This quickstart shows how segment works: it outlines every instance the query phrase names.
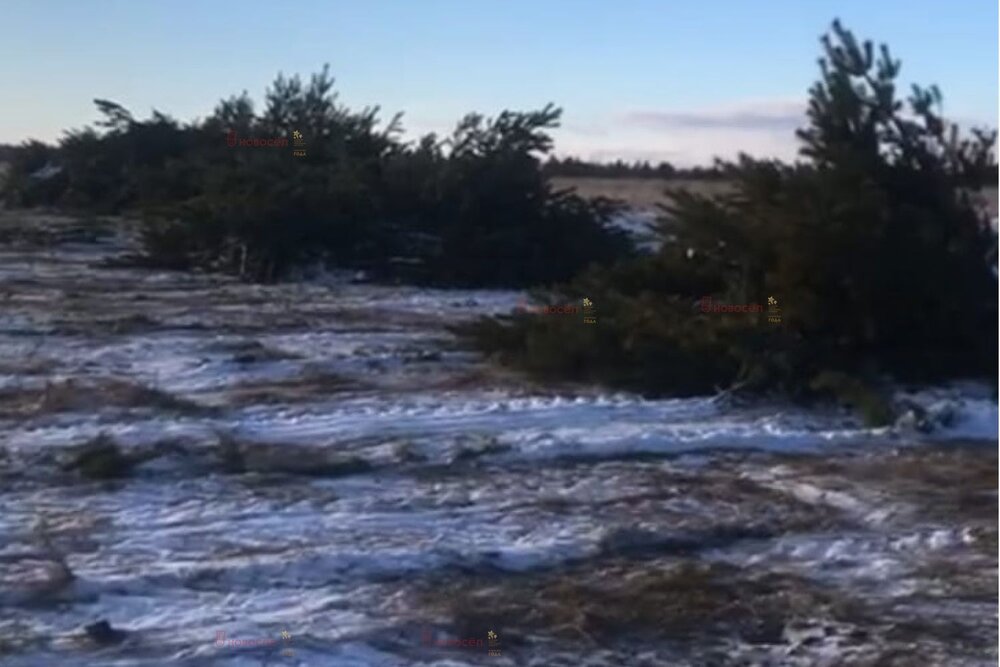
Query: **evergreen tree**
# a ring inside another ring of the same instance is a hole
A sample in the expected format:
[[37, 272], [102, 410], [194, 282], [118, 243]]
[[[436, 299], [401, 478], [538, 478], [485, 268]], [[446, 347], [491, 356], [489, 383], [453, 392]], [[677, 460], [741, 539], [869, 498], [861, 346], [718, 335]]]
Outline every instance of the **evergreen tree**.
[[[940, 92], [915, 86], [906, 104], [895, 96], [900, 65], [883, 45], [876, 60], [871, 43], [861, 44], [837, 22], [822, 42], [821, 79], [810, 91], [808, 125], [800, 131], [803, 161], [793, 165], [745, 157], [714, 169], [733, 183], [733, 192], [722, 197], [674, 190], [660, 225], [664, 242], [656, 256], [632, 260], [614, 268], [593, 271], [561, 289], [562, 298], [588, 296], [602, 309], [599, 331], [538, 317], [480, 323], [470, 332], [479, 343], [526, 367], [576, 376], [582, 373], [658, 393], [700, 393], [724, 384], [803, 395], [833, 389], [850, 401], [872, 404], [872, 391], [886, 376], [905, 381], [935, 381], [956, 377], [997, 377], [997, 321], [996, 236], [971, 194], [995, 173], [994, 133], [976, 130], [967, 138], [939, 115]], [[706, 296], [719, 302], [767, 304], [771, 296], [781, 305], [781, 323], [773, 325], [760, 313], [718, 315], [698, 313], [697, 301]], [[885, 419], [887, 411], [873, 408], [868, 413]]]

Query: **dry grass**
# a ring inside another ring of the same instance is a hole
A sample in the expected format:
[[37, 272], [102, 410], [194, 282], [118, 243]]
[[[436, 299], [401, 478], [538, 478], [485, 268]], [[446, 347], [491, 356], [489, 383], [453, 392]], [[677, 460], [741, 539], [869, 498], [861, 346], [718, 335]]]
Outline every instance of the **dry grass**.
[[964, 524], [997, 525], [997, 506], [996, 501], [998, 461], [995, 449], [988, 451], [970, 444], [964, 447], [923, 447], [911, 450], [901, 450], [885, 456], [841, 459], [834, 461], [823, 461], [820, 466], [805, 459], [794, 465], [805, 474], [817, 474], [828, 479], [853, 481], [904, 501], [928, 520], [952, 522], [960, 519]]
[[521, 637], [537, 633], [602, 645], [632, 636], [652, 636], [684, 642], [708, 635], [733, 634], [750, 643], [781, 644], [783, 629], [800, 619], [827, 616], [846, 616], [848, 611], [860, 611], [854, 603], [840, 599], [794, 576], [773, 574], [757, 575], [724, 565], [687, 562], [645, 564], [619, 560], [595, 570], [583, 568], [537, 576], [507, 579], [501, 584], [475, 578], [458, 581], [417, 595], [423, 605], [451, 619], [459, 636], [468, 636], [485, 627], [499, 628], [501, 636]]
[[302, 373], [294, 377], [270, 381], [257, 381], [233, 384], [225, 392], [227, 404], [236, 406], [296, 402], [328, 398], [333, 395], [349, 391], [355, 391], [368, 388], [365, 384], [354, 379], [336, 374], [315, 369], [306, 368]]
[[[32, 531], [34, 541], [38, 547], [37, 551], [21, 554], [11, 554], [3, 559], [3, 565], [0, 569], [0, 607], [6, 602], [36, 606], [60, 602], [64, 594], [69, 593], [77, 577], [68, 564], [65, 553], [54, 545], [53, 532], [45, 516], [37, 519]], [[0, 636], [0, 655], [10, 654], [26, 648], [31, 642], [30, 632], [13, 636]]]
[[93, 242], [111, 234], [120, 223], [120, 219], [112, 217], [80, 216], [61, 213], [51, 209], [11, 210], [3, 210], [0, 200], [0, 244], [28, 247], [46, 247], [66, 242]]
[[218, 437], [218, 460], [227, 472], [237, 474], [250, 472], [283, 474], [322, 477], [339, 477], [366, 473], [373, 470], [373, 464], [357, 456], [340, 454], [328, 447], [315, 447], [290, 444], [241, 441], [229, 433], [219, 432]]
[[122, 379], [108, 378], [93, 382], [84, 382], [72, 379], [47, 383], [43, 389], [9, 390], [0, 393], [0, 416], [21, 417], [67, 412], [97, 411], [103, 408], [153, 408], [175, 413], [196, 414], [208, 410], [192, 402], [175, 396], [167, 392]]

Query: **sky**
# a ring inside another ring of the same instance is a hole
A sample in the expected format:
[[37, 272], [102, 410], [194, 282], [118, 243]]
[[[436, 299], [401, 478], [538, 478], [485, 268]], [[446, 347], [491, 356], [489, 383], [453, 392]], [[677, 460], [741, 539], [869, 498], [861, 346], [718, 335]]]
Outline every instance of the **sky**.
[[553, 102], [564, 109], [562, 126], [554, 132], [557, 154], [593, 160], [667, 160], [681, 166], [710, 163], [714, 156], [729, 158], [741, 151], [761, 157], [794, 157], [794, 129], [803, 124], [808, 88], [818, 75], [819, 38], [836, 16], [859, 37], [887, 43], [903, 63], [902, 82], [940, 85], [946, 116], [965, 125], [998, 125], [998, 4], [992, 0], [958, 0], [945, 4], [920, 0], [497, 0], [331, 0], [272, 2], [213, 0], [0, 0], [0, 143], [18, 143], [29, 138], [54, 142], [65, 130], [93, 123], [97, 118], [93, 98], [113, 99], [143, 118], [154, 108], [184, 121], [207, 116], [221, 98], [246, 90], [258, 101], [278, 73], [309, 75], [329, 63], [341, 101], [354, 109], [379, 104], [386, 119], [399, 110], [409, 137], [432, 131], [446, 134], [467, 111], [494, 115], [503, 109], [528, 110]]

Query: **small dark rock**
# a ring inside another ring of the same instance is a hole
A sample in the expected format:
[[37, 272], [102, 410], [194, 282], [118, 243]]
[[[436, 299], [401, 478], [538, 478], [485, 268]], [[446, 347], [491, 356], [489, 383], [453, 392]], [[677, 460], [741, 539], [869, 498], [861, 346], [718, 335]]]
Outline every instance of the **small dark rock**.
[[234, 473], [241, 473], [246, 472], [247, 468], [245, 457], [238, 442], [232, 437], [227, 434], [218, 434], [218, 456], [223, 469], [227, 472]]
[[427, 461], [427, 457], [418, 451], [413, 443], [408, 441], [397, 443], [393, 449], [395, 455], [401, 462], [408, 463], [422, 463]]
[[80, 449], [75, 458], [68, 466], [69, 469], [75, 470], [85, 477], [93, 479], [114, 479], [128, 476], [136, 464], [135, 460], [125, 455], [115, 441], [107, 435], [102, 433], [87, 443]]
[[766, 619], [758, 619], [756, 622], [743, 629], [741, 633], [742, 638], [749, 643], [763, 645], [778, 645], [784, 643], [784, 627], [783, 623], [776, 619]]
[[104, 646], [118, 644], [125, 640], [128, 634], [124, 631], [113, 628], [109, 622], [105, 620], [101, 620], [84, 627], [85, 631], [89, 638], [98, 644]]
[[321, 476], [332, 476], [334, 477], [368, 473], [372, 471], [374, 467], [371, 463], [364, 459], [355, 457], [350, 457], [342, 460], [323, 463], [318, 465], [310, 474]]
[[848, 633], [847, 637], [851, 640], [860, 643], [866, 642], [870, 640], [870, 633], [864, 629], [856, 628]]
[[464, 447], [458, 451], [453, 460], [454, 462], [467, 461], [487, 456], [506, 453], [511, 449], [510, 445], [500, 443], [492, 440], [480, 446], [476, 447]]

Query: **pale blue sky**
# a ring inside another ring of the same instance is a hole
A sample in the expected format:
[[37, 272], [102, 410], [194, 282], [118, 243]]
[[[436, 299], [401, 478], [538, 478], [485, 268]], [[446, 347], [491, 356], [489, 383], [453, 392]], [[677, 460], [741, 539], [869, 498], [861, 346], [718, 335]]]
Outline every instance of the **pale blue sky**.
[[386, 115], [404, 110], [404, 125], [412, 132], [447, 131], [464, 112], [536, 108], [551, 100], [565, 109], [564, 126], [557, 134], [557, 152], [590, 158], [665, 159], [688, 165], [741, 149], [760, 155], [789, 156], [795, 147], [790, 130], [798, 123], [808, 87], [817, 75], [818, 37], [837, 15], [859, 36], [888, 42], [903, 64], [903, 81], [940, 84], [947, 114], [958, 120], [995, 126], [998, 110], [998, 4], [990, 0], [959, 0], [949, 3], [914, 0], [614, 0], [384, 0], [263, 2], [207, 0], [0, 0], [0, 142], [58, 138], [63, 129], [94, 122], [93, 97], [113, 98], [144, 118], [153, 107], [185, 120], [207, 115], [220, 98], [246, 89], [257, 100], [278, 72], [310, 74], [329, 61], [343, 101], [354, 107], [380, 103]]

